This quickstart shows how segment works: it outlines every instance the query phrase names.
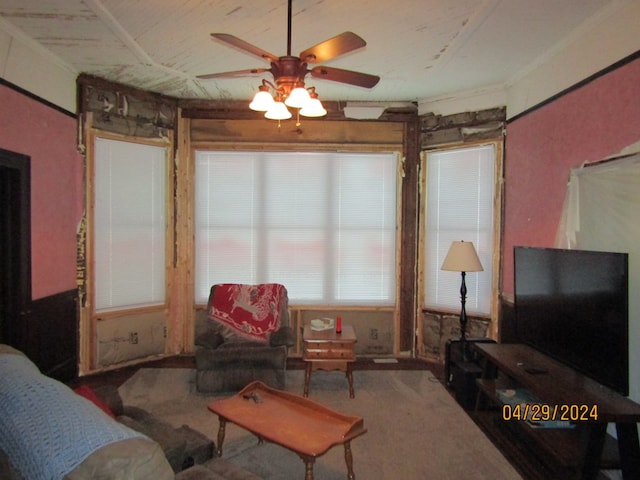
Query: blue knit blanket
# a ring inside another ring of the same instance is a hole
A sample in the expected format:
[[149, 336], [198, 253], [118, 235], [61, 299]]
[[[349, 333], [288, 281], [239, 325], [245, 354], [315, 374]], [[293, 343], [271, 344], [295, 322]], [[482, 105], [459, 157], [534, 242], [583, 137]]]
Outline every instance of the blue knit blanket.
[[26, 480], [56, 480], [64, 477], [96, 450], [111, 443], [142, 435], [115, 421], [88, 400], [76, 394], [68, 386], [41, 374], [38, 368], [25, 356], [14, 354], [0, 355], [0, 447], [8, 456], [12, 465]]

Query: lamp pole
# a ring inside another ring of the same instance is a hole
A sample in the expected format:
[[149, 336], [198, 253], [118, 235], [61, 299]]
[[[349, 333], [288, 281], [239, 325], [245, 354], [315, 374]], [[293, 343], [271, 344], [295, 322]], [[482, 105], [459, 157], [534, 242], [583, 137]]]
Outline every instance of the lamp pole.
[[466, 271], [461, 271], [462, 280], [460, 289], [461, 305], [460, 323], [461, 335], [461, 346], [462, 358], [464, 362], [468, 361], [466, 349], [466, 323], [467, 325], [466, 307], [465, 309], [467, 290], [465, 281]]

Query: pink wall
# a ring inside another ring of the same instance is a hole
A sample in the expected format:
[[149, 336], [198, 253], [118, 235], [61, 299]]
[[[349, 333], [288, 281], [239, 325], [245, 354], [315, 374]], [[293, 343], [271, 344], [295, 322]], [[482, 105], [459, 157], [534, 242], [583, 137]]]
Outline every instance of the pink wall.
[[508, 124], [505, 151], [505, 213], [502, 291], [508, 295], [513, 295], [513, 247], [518, 245], [553, 247], [563, 205], [570, 168], [579, 167], [582, 163], [601, 160], [640, 140], [640, 58], [598, 78], [544, 106]]
[[32, 297], [35, 299], [76, 288], [76, 230], [83, 211], [82, 157], [76, 150], [77, 122], [75, 118], [3, 85], [0, 85], [0, 148], [31, 156], [31, 195]]

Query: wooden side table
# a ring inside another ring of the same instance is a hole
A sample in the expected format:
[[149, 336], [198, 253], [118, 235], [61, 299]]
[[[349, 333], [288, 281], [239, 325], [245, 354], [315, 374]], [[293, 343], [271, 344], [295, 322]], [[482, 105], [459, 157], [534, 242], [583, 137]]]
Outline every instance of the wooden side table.
[[357, 340], [353, 326], [343, 324], [341, 333], [336, 333], [335, 329], [316, 331], [307, 325], [303, 331], [303, 359], [306, 363], [304, 390], [304, 397], [308, 397], [309, 383], [312, 371], [318, 370], [331, 371], [345, 371], [349, 386], [350, 398], [354, 398], [353, 378], [351, 364], [356, 361], [355, 350], [355, 344]]

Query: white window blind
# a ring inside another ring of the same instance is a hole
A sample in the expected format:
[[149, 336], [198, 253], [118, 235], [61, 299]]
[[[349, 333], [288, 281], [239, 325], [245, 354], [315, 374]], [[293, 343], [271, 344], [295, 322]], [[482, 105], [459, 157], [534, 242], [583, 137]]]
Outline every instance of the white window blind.
[[484, 271], [466, 273], [467, 295], [466, 310], [471, 313], [490, 314], [491, 301], [494, 207], [496, 153], [493, 144], [473, 147], [430, 152], [427, 156], [425, 243], [424, 302], [426, 308], [452, 310], [460, 309], [460, 294], [461, 274], [457, 272], [443, 271], [440, 268], [452, 242], [461, 240], [473, 242], [483, 267]]
[[196, 156], [196, 182], [195, 299], [197, 303], [206, 303], [211, 285], [218, 283], [256, 283], [275, 282], [285, 284], [291, 302], [311, 305], [366, 304], [392, 305], [395, 301], [396, 170], [397, 154], [366, 154], [319, 152], [245, 152], [197, 151]]
[[95, 145], [94, 213], [95, 305], [97, 311], [161, 304], [165, 302], [165, 242], [166, 222], [165, 203], [166, 173], [166, 148], [98, 138]]

